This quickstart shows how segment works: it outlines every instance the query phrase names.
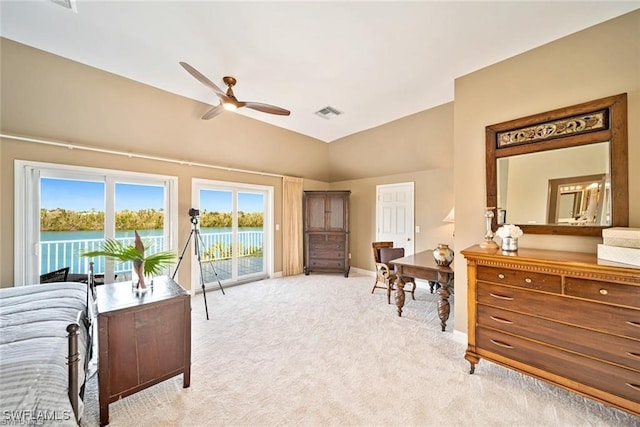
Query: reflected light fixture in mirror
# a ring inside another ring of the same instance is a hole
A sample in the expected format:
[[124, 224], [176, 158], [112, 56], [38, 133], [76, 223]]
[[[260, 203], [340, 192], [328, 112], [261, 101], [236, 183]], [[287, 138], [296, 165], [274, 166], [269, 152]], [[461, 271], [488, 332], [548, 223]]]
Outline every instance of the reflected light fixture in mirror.
[[[497, 124], [486, 127], [486, 170], [487, 206], [497, 206], [498, 215], [492, 220], [492, 229], [496, 230], [502, 222], [517, 224], [527, 234], [543, 234], [601, 236], [602, 229], [612, 226], [628, 226], [628, 163], [627, 94], [620, 94]], [[549, 215], [538, 215], [539, 220], [532, 220], [535, 224], [527, 222], [526, 216], [514, 217], [514, 211], [548, 213], [551, 208], [548, 189], [551, 181], [594, 174], [604, 174], [604, 199], [600, 209], [607, 209], [606, 215], [601, 211], [596, 213], [602, 220], [597, 224], [585, 221], [550, 222]], [[523, 175], [530, 188], [518, 187], [519, 197], [518, 205], [510, 210], [501, 204], [511, 182], [497, 179], [514, 174], [509, 170], [515, 167], [525, 169], [528, 165], [517, 165], [516, 159], [532, 155], [544, 155], [548, 164], [558, 164], [560, 172], [553, 174], [541, 174], [539, 166], [533, 166]], [[578, 171], [582, 160], [566, 155], [573, 150], [600, 151], [600, 160], [604, 159], [608, 163], [586, 172]], [[542, 189], [543, 197], [533, 197], [541, 191], [533, 188]]]

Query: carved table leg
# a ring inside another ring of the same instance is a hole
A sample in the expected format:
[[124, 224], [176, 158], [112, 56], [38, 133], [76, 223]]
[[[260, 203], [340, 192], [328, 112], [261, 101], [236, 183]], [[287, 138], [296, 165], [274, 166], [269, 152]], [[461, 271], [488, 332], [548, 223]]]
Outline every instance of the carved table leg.
[[450, 313], [450, 304], [448, 299], [451, 294], [449, 287], [449, 277], [445, 277], [443, 281], [439, 274], [439, 281], [440, 287], [437, 291], [439, 297], [437, 305], [438, 309], [438, 315], [440, 319], [442, 331], [445, 331], [447, 321], [449, 317]]
[[405, 296], [404, 287], [405, 284], [402, 278], [398, 276], [395, 281], [395, 297], [398, 315], [400, 318], [402, 314], [402, 309], [404, 305], [405, 300]]

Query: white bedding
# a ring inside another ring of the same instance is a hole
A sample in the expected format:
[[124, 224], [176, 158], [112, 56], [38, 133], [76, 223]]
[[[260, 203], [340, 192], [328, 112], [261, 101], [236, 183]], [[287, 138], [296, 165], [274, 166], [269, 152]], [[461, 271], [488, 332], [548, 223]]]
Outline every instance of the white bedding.
[[[38, 425], [73, 426], [77, 425], [68, 394], [68, 369], [67, 365], [68, 343], [66, 326], [77, 321], [79, 312], [86, 312], [87, 284], [72, 282], [61, 282], [0, 289], [0, 425]], [[79, 370], [79, 390], [84, 382], [87, 351], [89, 336], [81, 323], [78, 340], [78, 348], [80, 353]]]

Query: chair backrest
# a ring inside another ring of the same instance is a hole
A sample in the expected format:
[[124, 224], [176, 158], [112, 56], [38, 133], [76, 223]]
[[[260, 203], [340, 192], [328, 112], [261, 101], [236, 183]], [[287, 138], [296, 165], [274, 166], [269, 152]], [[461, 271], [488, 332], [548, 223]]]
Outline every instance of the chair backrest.
[[66, 281], [70, 267], [66, 267], [50, 272], [44, 274], [40, 276], [40, 283], [64, 282]]
[[404, 248], [380, 248], [380, 262], [385, 264], [389, 264], [389, 261], [404, 257]]
[[392, 248], [393, 246], [393, 242], [391, 241], [383, 241], [381, 242], [372, 242], [372, 250], [373, 248], [374, 259], [376, 263], [380, 263], [381, 262], [380, 253], [380, 249], [383, 248]]

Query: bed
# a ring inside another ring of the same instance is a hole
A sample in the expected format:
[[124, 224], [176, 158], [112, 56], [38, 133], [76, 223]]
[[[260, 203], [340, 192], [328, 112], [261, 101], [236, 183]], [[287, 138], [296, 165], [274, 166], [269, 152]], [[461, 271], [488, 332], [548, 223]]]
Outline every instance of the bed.
[[92, 275], [88, 274], [88, 284], [73, 282], [59, 282], [0, 289], [0, 424], [19, 425], [36, 425], [77, 426], [83, 411], [82, 399], [87, 369], [92, 352], [93, 287]]

